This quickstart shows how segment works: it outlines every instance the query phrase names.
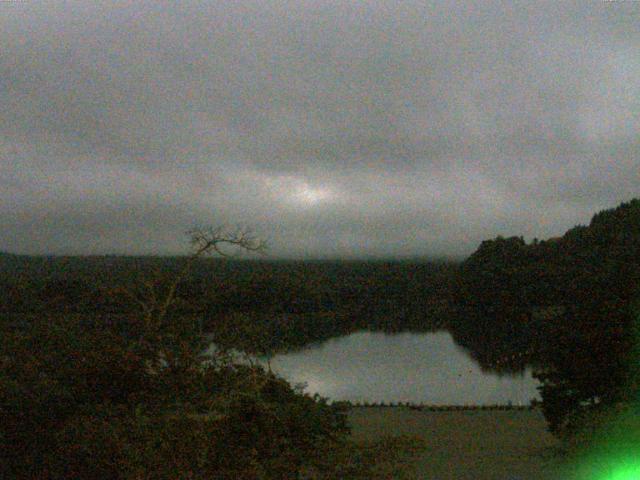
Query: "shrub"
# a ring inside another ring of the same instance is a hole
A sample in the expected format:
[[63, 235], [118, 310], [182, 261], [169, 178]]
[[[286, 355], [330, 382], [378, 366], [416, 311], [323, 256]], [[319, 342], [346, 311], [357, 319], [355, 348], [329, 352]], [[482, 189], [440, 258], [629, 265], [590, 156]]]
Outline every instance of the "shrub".
[[338, 441], [347, 431], [344, 407], [328, 405], [324, 399], [301, 394], [282, 379], [257, 367], [238, 365], [202, 357], [182, 339], [182, 352], [175, 349], [172, 363], [166, 362], [168, 344], [176, 341], [177, 335], [160, 329], [155, 336], [115, 334], [111, 328], [82, 326], [76, 317], [43, 319], [20, 330], [6, 330], [0, 350], [0, 417], [0, 478], [49, 479], [83, 478], [102, 479], [188, 479], [213, 478], [226, 479], [293, 478], [317, 455], [319, 446]]

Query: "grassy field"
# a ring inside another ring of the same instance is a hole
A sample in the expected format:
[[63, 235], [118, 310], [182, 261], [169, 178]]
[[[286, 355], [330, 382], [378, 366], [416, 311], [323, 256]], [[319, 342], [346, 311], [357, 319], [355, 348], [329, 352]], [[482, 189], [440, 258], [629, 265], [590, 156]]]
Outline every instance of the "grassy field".
[[407, 464], [408, 478], [438, 480], [462, 480], [466, 479], [481, 480], [532, 480], [555, 479], [553, 453], [558, 442], [547, 432], [544, 418], [539, 410], [485, 411], [450, 411], [440, 412], [418, 411], [402, 407], [355, 407], [350, 410], [349, 417], [353, 430], [352, 434], [355, 441], [372, 441], [386, 435], [396, 436], [407, 435], [419, 437], [426, 447]]

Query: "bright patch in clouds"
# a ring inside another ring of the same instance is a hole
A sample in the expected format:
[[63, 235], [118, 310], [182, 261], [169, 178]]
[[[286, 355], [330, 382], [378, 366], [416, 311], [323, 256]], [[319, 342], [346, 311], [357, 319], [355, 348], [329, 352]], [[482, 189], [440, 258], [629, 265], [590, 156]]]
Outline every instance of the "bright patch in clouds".
[[302, 204], [307, 205], [315, 205], [331, 199], [332, 195], [328, 189], [320, 188], [313, 188], [304, 181], [297, 189], [292, 198]]
[[308, 207], [330, 202], [336, 198], [336, 193], [329, 188], [321, 186], [314, 186], [302, 178], [292, 175], [281, 175], [279, 176], [267, 176], [263, 178], [263, 183], [269, 191], [271, 195], [284, 202], [298, 206]]

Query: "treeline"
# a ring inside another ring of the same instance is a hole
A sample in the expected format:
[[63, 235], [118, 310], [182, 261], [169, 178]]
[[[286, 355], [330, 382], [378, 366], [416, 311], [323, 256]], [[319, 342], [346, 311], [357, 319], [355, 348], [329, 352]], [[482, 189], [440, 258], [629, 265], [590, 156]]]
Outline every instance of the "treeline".
[[[455, 270], [455, 264], [445, 262], [283, 261], [232, 260], [204, 258], [194, 264], [189, 274], [178, 286], [178, 300], [172, 315], [199, 316], [204, 330], [215, 332], [221, 341], [258, 352], [269, 348], [283, 350], [295, 348], [360, 329], [392, 331], [437, 329], [445, 327], [444, 319], [450, 296], [448, 279]], [[103, 321], [138, 313], [140, 301], [150, 294], [139, 286], [146, 283], [159, 295], [166, 290], [187, 260], [179, 257], [33, 257], [2, 254], [0, 258], [0, 287], [4, 293], [0, 298], [0, 311], [17, 319], [23, 319], [40, 312], [83, 315]], [[260, 345], [256, 344], [254, 332], [259, 332]]]

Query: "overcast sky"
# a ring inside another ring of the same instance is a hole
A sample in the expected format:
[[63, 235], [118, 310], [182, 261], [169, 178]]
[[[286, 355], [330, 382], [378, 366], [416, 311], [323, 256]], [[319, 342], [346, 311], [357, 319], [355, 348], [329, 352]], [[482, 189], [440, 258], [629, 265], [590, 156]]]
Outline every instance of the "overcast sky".
[[640, 195], [640, 1], [523, 2], [329, 1], [194, 1], [58, 2], [27, 0], [0, 2], [0, 250], [21, 253], [182, 253], [188, 248], [184, 231], [194, 225], [243, 224], [269, 239], [271, 257], [460, 256], [470, 254], [483, 239], [504, 235], [546, 238], [588, 221], [594, 212]]

